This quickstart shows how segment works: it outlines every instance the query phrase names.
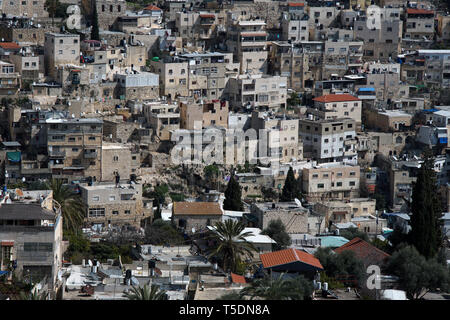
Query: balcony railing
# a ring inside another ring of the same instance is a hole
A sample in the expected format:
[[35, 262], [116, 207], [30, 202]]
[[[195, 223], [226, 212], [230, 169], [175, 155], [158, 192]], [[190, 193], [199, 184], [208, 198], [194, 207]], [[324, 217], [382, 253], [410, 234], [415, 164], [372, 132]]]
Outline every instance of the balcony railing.
[[84, 153], [84, 158], [87, 159], [96, 159], [98, 157], [98, 153], [96, 152], [87, 152], [89, 153]]
[[65, 151], [61, 151], [49, 150], [48, 153], [50, 158], [64, 158], [66, 157], [66, 153]]

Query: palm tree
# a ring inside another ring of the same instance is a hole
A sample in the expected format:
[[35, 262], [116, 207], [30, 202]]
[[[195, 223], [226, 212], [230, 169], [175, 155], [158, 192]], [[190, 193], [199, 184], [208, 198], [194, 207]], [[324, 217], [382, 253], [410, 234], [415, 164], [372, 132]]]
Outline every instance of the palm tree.
[[83, 208], [81, 197], [73, 193], [67, 186], [63, 185], [63, 181], [60, 179], [53, 179], [45, 185], [47, 188], [53, 190], [53, 198], [61, 207], [61, 211], [63, 219], [63, 226], [64, 230], [77, 232], [82, 224], [84, 219]]
[[131, 290], [128, 292], [124, 292], [124, 297], [125, 297], [130, 300], [168, 300], [168, 295], [167, 297], [166, 291], [162, 290], [161, 291], [157, 285], [152, 285], [149, 288], [147, 284], [143, 286], [145, 287], [135, 287], [133, 286]]
[[246, 296], [250, 297], [250, 299], [277, 300], [303, 300], [309, 298], [313, 291], [313, 287], [311, 283], [302, 276], [298, 276], [294, 278], [287, 278], [282, 274], [277, 278], [267, 277], [255, 280], [247, 287], [240, 291], [240, 295], [242, 298]]
[[246, 237], [251, 236], [253, 232], [243, 232], [245, 227], [242, 223], [231, 220], [216, 223], [214, 232], [212, 232], [211, 239], [215, 241], [216, 245], [211, 251], [208, 256], [210, 258], [214, 256], [221, 257], [223, 261], [223, 266], [224, 270], [230, 270], [235, 272], [238, 264], [240, 261], [241, 256], [253, 257], [253, 251], [257, 251], [251, 242], [246, 241]]
[[44, 291], [40, 293], [39, 294], [36, 288], [33, 292], [26, 293], [22, 291], [21, 293], [20, 291], [20, 300], [47, 300], [47, 291]]

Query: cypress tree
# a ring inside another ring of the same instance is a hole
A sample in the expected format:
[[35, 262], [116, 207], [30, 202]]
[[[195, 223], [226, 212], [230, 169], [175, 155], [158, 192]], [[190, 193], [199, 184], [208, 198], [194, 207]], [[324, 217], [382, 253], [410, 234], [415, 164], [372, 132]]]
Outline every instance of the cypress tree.
[[239, 184], [235, 179], [233, 174], [232, 173], [226, 189], [225, 194], [224, 207], [223, 205], [224, 210], [240, 211], [244, 210], [243, 209], [242, 197], [241, 188]]
[[91, 40], [100, 40], [99, 32], [98, 19], [97, 8], [95, 3], [94, 5], [92, 17], [92, 23], [91, 36]]
[[411, 209], [412, 214], [411, 219], [411, 232], [409, 236], [409, 242], [416, 247], [419, 252], [428, 259], [436, 256], [442, 243], [441, 228], [441, 221], [442, 211], [436, 185], [436, 174], [434, 170], [434, 160], [429, 149], [424, 151], [424, 161], [418, 173], [417, 179], [413, 186]]
[[290, 167], [288, 171], [286, 179], [282, 190], [282, 194], [280, 196], [280, 201], [283, 202], [287, 202], [294, 201], [295, 198], [300, 198], [301, 196], [299, 181], [296, 180], [294, 174], [292, 167]]

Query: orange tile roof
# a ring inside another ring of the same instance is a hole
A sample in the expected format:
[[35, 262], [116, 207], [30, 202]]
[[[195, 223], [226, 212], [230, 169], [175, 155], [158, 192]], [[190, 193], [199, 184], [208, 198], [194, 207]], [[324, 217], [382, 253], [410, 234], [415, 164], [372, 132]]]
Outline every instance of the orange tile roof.
[[239, 275], [232, 273], [231, 274], [231, 279], [232, 283], [240, 283], [245, 284], [246, 282], [245, 278], [244, 277], [244, 276]]
[[305, 4], [303, 3], [296, 3], [290, 2], [287, 4], [291, 7], [304, 7]]
[[315, 101], [321, 102], [323, 103], [336, 102], [355, 101], [360, 101], [358, 98], [353, 96], [349, 94], [327, 94], [329, 95], [324, 95], [320, 97], [312, 99]]
[[430, 10], [420, 9], [409, 8], [408, 10], [407, 8], [407, 14], [434, 14], [434, 11]]
[[0, 42], [0, 47], [4, 49], [20, 49], [20, 47], [17, 43], [13, 42]]
[[153, 5], [150, 5], [146, 7], [145, 6], [144, 10], [155, 11], [161, 11], [163, 10], [158, 7]]
[[200, 14], [199, 16], [202, 18], [215, 18], [215, 15], [213, 14]]
[[382, 263], [385, 259], [389, 257], [390, 255], [367, 242], [357, 237], [338, 248], [334, 250], [337, 253], [341, 253], [345, 251], [350, 251], [354, 252], [357, 257], [362, 260], [369, 263]]
[[173, 214], [176, 215], [222, 215], [223, 213], [220, 207], [219, 203], [213, 202], [174, 202], [173, 207]]
[[263, 264], [263, 268], [270, 268], [276, 266], [287, 264], [295, 262], [301, 262], [315, 267], [320, 269], [324, 269], [319, 260], [312, 255], [300, 250], [292, 248], [276, 251], [268, 253], [260, 254], [260, 258]]

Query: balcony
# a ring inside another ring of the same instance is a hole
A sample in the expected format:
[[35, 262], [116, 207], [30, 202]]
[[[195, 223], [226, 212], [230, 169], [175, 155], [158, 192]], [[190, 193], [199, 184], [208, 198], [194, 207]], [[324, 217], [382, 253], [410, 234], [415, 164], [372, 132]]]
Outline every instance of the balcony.
[[58, 151], [53, 150], [49, 150], [48, 152], [49, 158], [56, 159], [64, 159], [66, 156], [66, 152], [64, 151], [56, 150]]
[[94, 152], [85, 152], [84, 154], [84, 158], [87, 159], [96, 159], [98, 156], [98, 152], [96, 151]]

